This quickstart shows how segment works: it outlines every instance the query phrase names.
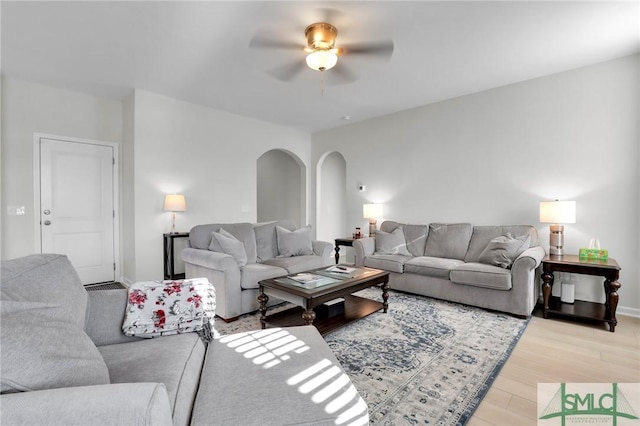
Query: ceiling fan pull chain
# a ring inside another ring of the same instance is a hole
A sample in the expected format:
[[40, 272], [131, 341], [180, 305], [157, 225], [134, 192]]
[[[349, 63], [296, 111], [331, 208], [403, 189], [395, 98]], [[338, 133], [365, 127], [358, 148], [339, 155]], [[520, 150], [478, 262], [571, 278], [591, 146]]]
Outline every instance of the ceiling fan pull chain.
[[321, 79], [321, 96], [325, 95], [324, 94], [324, 85], [323, 72], [320, 73]]

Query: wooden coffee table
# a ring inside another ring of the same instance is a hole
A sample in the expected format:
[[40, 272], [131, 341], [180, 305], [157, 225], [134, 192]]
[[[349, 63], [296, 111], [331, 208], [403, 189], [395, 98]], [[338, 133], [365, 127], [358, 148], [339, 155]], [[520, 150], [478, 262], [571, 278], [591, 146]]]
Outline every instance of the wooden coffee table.
[[[304, 272], [320, 277], [318, 281], [305, 284], [296, 281], [287, 276], [259, 281], [259, 292], [258, 300], [260, 304], [261, 318], [261, 326], [264, 330], [267, 325], [282, 327], [308, 324], [316, 326], [322, 335], [326, 334], [348, 323], [364, 317], [382, 309], [386, 314], [388, 310], [389, 286], [389, 272], [370, 268], [357, 268], [350, 274], [344, 274], [327, 272], [327, 267]], [[315, 308], [327, 302], [333, 301], [338, 298], [344, 298], [344, 313], [324, 318], [317, 318]], [[274, 297], [294, 304], [296, 307], [266, 316], [269, 297]], [[378, 285], [382, 291], [383, 303], [353, 295], [356, 291]]]

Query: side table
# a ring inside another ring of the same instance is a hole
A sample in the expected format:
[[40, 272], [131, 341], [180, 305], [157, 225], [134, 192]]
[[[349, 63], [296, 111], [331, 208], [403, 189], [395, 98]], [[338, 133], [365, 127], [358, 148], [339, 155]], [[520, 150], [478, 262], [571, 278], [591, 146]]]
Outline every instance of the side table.
[[[543, 311], [543, 318], [547, 318], [549, 313], [561, 316], [602, 321], [608, 323], [610, 331], [614, 332], [617, 324], [616, 313], [619, 298], [618, 291], [622, 284], [618, 283], [620, 267], [612, 257], [607, 260], [597, 260], [581, 259], [576, 255], [548, 255], [542, 261], [543, 272], [541, 277], [543, 281], [542, 287], [544, 300]], [[604, 282], [605, 304], [576, 300], [573, 304], [562, 303], [558, 297], [551, 297], [555, 271], [589, 275], [601, 276], [605, 278]]]
[[338, 264], [340, 255], [339, 256], [340, 246], [352, 247], [354, 239], [352, 238], [336, 238], [335, 241], [335, 260], [336, 264]]
[[185, 274], [183, 273], [175, 274], [174, 253], [174, 240], [177, 238], [189, 238], [189, 232], [177, 232], [175, 233], [164, 233], [163, 236], [164, 242], [163, 246], [164, 260], [164, 279], [166, 280], [185, 279]]

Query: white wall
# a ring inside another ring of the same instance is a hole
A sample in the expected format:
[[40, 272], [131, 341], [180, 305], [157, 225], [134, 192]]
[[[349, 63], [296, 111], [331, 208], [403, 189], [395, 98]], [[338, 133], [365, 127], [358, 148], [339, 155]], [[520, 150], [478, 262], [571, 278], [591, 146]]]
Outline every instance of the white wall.
[[304, 162], [307, 170], [310, 154], [310, 136], [306, 133], [188, 103], [136, 89], [134, 106], [135, 136], [134, 155], [135, 231], [135, 271], [129, 271], [126, 278], [138, 280], [156, 279], [162, 276], [162, 233], [170, 230], [170, 214], [162, 211], [164, 193], [181, 193], [186, 196], [187, 212], [177, 214], [177, 229], [185, 232], [197, 224], [229, 222], [256, 222], [256, 160], [268, 150], [279, 149], [291, 152]]
[[[317, 168], [317, 177], [318, 185], [316, 189], [318, 191], [317, 216], [317, 235], [318, 239], [334, 243], [334, 238], [351, 236], [352, 232], [347, 227], [346, 211], [344, 203], [346, 196], [346, 164], [345, 160], [341, 154], [337, 152], [331, 152], [321, 159]], [[343, 248], [341, 254], [347, 253]]]
[[[312, 135], [312, 159], [315, 163], [327, 152], [338, 151], [345, 157], [347, 165], [346, 194], [347, 220], [350, 228], [357, 226], [367, 229], [367, 221], [362, 218], [362, 204], [368, 201], [384, 203], [386, 218], [408, 223], [451, 222], [465, 221], [475, 224], [531, 224], [537, 226], [543, 246], [548, 247], [548, 226], [538, 223], [538, 203], [546, 199], [577, 200], [577, 223], [565, 226], [566, 252], [575, 253], [595, 236], [621, 266], [620, 313], [632, 308], [640, 315], [640, 262], [639, 159], [638, 105], [639, 55], [629, 57], [446, 101]], [[601, 281], [581, 275], [575, 298], [604, 301]], [[357, 184], [366, 184], [366, 193], [357, 192]]]
[[258, 222], [265, 222], [275, 220], [289, 220], [298, 226], [306, 226], [306, 205], [301, 196], [307, 192], [301, 190], [306, 187], [306, 171], [291, 154], [280, 150], [272, 150], [263, 154], [257, 161], [257, 187], [256, 194], [257, 198], [256, 215]]
[[[34, 133], [42, 133], [120, 143], [122, 134], [122, 102], [110, 100], [4, 77], [2, 81], [2, 204], [1, 208], [2, 226], [2, 259], [9, 259], [35, 253], [35, 219], [37, 212], [34, 211]], [[7, 215], [7, 206], [26, 206], [26, 215], [22, 216]]]

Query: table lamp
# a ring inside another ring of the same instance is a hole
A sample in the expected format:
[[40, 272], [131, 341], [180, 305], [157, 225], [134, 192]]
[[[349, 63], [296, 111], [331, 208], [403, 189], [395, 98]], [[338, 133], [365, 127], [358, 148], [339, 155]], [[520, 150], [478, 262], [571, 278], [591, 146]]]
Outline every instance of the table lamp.
[[164, 200], [164, 204], [163, 208], [165, 212], [166, 211], [172, 212], [172, 227], [171, 234], [176, 234], [176, 212], [182, 212], [186, 211], [186, 201], [184, 195], [178, 194], [166, 194]]
[[378, 218], [382, 217], [383, 213], [383, 208], [382, 204], [363, 204], [363, 216], [365, 219], [369, 219], [369, 236], [374, 237], [376, 227]]
[[552, 255], [562, 256], [564, 252], [563, 248], [564, 244], [564, 228], [563, 224], [567, 224], [576, 223], [576, 201], [550, 201], [540, 202], [539, 215], [539, 219], [541, 223], [550, 223], [549, 253]]

